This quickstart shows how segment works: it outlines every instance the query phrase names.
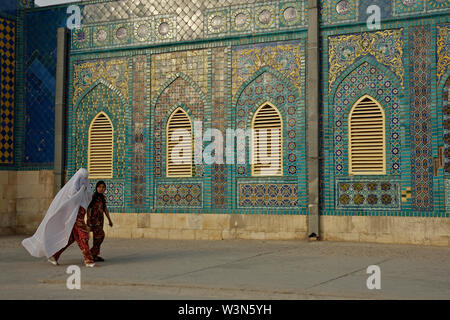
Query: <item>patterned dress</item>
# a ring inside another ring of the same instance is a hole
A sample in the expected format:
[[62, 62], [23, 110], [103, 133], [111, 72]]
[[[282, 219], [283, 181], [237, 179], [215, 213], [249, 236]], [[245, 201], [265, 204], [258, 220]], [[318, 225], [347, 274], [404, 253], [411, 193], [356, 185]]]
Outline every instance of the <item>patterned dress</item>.
[[91, 226], [91, 230], [93, 233], [93, 246], [90, 251], [93, 257], [97, 257], [100, 253], [100, 247], [105, 237], [105, 234], [103, 229], [104, 219], [104, 213], [106, 209], [106, 203], [105, 206], [99, 197], [96, 202], [92, 205], [91, 209], [90, 220], [89, 222]]
[[81, 250], [84, 257], [85, 264], [89, 264], [94, 263], [94, 259], [90, 252], [89, 247], [89, 233], [85, 221], [86, 210], [80, 206], [74, 226], [67, 245], [63, 248], [53, 255], [54, 259], [57, 261], [62, 253], [74, 242], [76, 241]]

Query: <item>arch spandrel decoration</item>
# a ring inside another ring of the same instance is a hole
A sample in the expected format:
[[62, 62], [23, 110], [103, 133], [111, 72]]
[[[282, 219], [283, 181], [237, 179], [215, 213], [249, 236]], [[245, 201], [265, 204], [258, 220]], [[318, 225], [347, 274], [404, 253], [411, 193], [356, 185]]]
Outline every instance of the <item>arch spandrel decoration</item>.
[[396, 175], [400, 175], [400, 107], [401, 87], [395, 76], [387, 69], [384, 67], [377, 68], [369, 58], [353, 68], [342, 80], [334, 92], [333, 100], [334, 156], [334, 171], [337, 176], [349, 176], [348, 155], [348, 116], [353, 105], [364, 95], [369, 95], [379, 102], [385, 111], [386, 163], [386, 174]]
[[72, 136], [72, 146], [74, 149], [73, 168], [88, 167], [88, 162], [89, 128], [92, 120], [98, 113], [102, 112], [108, 116], [114, 128], [113, 147], [113, 177], [119, 179], [124, 178], [125, 172], [126, 133], [128, 127], [125, 122], [128, 114], [127, 105], [118, 91], [112, 86], [102, 80], [99, 80], [94, 84], [81, 96], [79, 101], [75, 106], [73, 113], [74, 115], [71, 126]]
[[[157, 177], [163, 177], [166, 170], [165, 151], [166, 122], [168, 117], [175, 106], [183, 106], [183, 110], [186, 111], [189, 117], [193, 121], [203, 121], [206, 103], [206, 98], [196, 83], [188, 76], [182, 73], [177, 73], [166, 82], [164, 88], [155, 96], [153, 105], [154, 107], [154, 116], [152, 125], [153, 133], [153, 150], [154, 160], [153, 158], [154, 174]], [[204, 169], [203, 164], [195, 164], [195, 177], [202, 177]]]
[[403, 36], [403, 28], [355, 34], [331, 36], [329, 38], [329, 80], [329, 92], [330, 94], [339, 82], [338, 78], [356, 62], [363, 57], [371, 57], [376, 60], [377, 64], [383, 65], [395, 75], [403, 89], [404, 84], [403, 49], [404, 45]]

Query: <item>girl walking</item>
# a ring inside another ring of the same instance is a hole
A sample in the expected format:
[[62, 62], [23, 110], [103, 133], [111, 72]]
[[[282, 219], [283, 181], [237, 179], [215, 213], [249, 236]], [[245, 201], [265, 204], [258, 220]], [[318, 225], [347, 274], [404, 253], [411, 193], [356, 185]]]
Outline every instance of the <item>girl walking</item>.
[[100, 247], [105, 237], [105, 234], [103, 229], [104, 219], [104, 214], [107, 217], [110, 227], [113, 227], [113, 223], [109, 215], [106, 204], [106, 200], [104, 194], [106, 190], [106, 184], [102, 181], [98, 181], [91, 201], [88, 208], [88, 225], [93, 233], [93, 245], [90, 251], [94, 261], [105, 261], [100, 255]]

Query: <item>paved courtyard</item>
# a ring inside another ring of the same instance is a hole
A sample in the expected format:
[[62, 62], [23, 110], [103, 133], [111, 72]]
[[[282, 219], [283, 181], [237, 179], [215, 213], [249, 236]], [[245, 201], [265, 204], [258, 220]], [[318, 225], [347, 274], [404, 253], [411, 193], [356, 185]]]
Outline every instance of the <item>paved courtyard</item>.
[[[401, 245], [389, 245], [334, 242], [278, 241], [255, 241], [243, 240], [221, 241], [186, 241], [139, 239], [106, 239], [101, 252], [106, 261], [98, 264], [98, 268], [83, 267], [80, 249], [74, 243], [61, 257], [59, 266], [53, 266], [43, 258], [38, 259], [30, 256], [20, 244], [24, 236], [0, 237], [0, 299], [246, 299], [450, 299], [450, 248]], [[69, 265], [81, 266], [81, 290], [68, 290], [65, 283], [70, 275], [65, 271]], [[379, 265], [381, 272], [381, 289], [368, 290], [366, 283], [369, 276], [366, 272], [369, 265]]]

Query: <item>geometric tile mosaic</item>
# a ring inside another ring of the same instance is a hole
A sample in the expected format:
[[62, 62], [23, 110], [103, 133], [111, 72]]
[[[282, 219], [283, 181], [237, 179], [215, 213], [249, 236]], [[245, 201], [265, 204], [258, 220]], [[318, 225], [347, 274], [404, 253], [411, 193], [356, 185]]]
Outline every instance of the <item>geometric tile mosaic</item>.
[[155, 197], [156, 197], [156, 207], [191, 207], [198, 208], [202, 207], [202, 183], [192, 183], [194, 184], [186, 183], [162, 183], [157, 185]]
[[[283, 116], [282, 126], [283, 130], [282, 134], [283, 154], [285, 159], [282, 171], [284, 176], [297, 176], [297, 160], [300, 156], [297, 150], [298, 136], [300, 133], [297, 128], [297, 109], [298, 99], [295, 91], [292, 91], [293, 88], [286, 79], [279, 78], [269, 71], [267, 71], [258, 76], [245, 87], [237, 102], [236, 109], [237, 115], [235, 125], [236, 128], [246, 130], [251, 128], [251, 120], [255, 111], [261, 105], [267, 101], [276, 106]], [[251, 176], [251, 169], [250, 162], [246, 160], [245, 164], [240, 164], [236, 165], [236, 172], [240, 177]], [[238, 141], [237, 150], [248, 150], [251, 144], [241, 145]]]
[[12, 164], [14, 161], [14, 118], [15, 90], [15, 39], [16, 25], [14, 21], [2, 18], [0, 18], [0, 164]]
[[[241, 208], [292, 208], [300, 205], [306, 173], [304, 112], [306, 44], [304, 40], [282, 41], [278, 31], [305, 28], [307, 21], [307, 1], [221, 0], [214, 1], [160, 0], [92, 1], [83, 7], [85, 27], [73, 33], [72, 44], [77, 50], [73, 67], [73, 107], [78, 104], [83, 115], [69, 120], [82, 145], [74, 153], [86, 154], [86, 124], [103, 107], [116, 114], [111, 117], [115, 132], [114, 167], [125, 180], [107, 181], [108, 206], [123, 207], [125, 202], [141, 209], [147, 200], [145, 190], [152, 190], [154, 204], [160, 208], [203, 208], [203, 190], [213, 209], [225, 209], [235, 205]], [[360, 32], [362, 24], [341, 35], [329, 37], [329, 52], [324, 52], [325, 61], [330, 57], [328, 74], [331, 97], [330, 123], [324, 124], [331, 134], [329, 166], [342, 164], [342, 172], [333, 168], [330, 176], [339, 175], [336, 182], [326, 187], [335, 190], [329, 205], [333, 208], [399, 210], [403, 197], [416, 211], [428, 201], [433, 202], [430, 168], [432, 124], [431, 119], [417, 114], [430, 114], [435, 85], [426, 74], [432, 75], [436, 66], [438, 82], [448, 68], [448, 34], [443, 31], [448, 25], [440, 25], [437, 32], [427, 27], [414, 28], [415, 20], [396, 23], [389, 21], [389, 30]], [[180, 103], [193, 120], [206, 120], [220, 130], [240, 125], [251, 116], [251, 106], [257, 104], [260, 98], [273, 99], [283, 118], [284, 163], [283, 176], [269, 179], [248, 177], [245, 171], [245, 182], [235, 177], [241, 175], [226, 165], [196, 166], [192, 181], [164, 179], [165, 121], [176, 103]], [[27, 30], [25, 72], [26, 105], [28, 113], [25, 159], [30, 163], [52, 162], [52, 157], [54, 92], [56, 57], [55, 27], [59, 22], [51, 21], [49, 28], [30, 30], [38, 15], [29, 10], [26, 20]], [[346, 178], [346, 139], [333, 141], [339, 131], [345, 138], [346, 109], [365, 91], [370, 91], [386, 112], [386, 157], [390, 176], [358, 179]], [[387, 2], [387, 0], [323, 0], [323, 23], [328, 24], [344, 24], [364, 20], [366, 14], [360, 7]], [[391, 5], [382, 8], [382, 17], [388, 11], [396, 16], [419, 15], [447, 9], [449, 0], [393, 0]], [[120, 51], [100, 52], [106, 59], [90, 56], [86, 61], [80, 52], [86, 49], [123, 48], [163, 44], [154, 55], [126, 51], [127, 58], [113, 58]], [[404, 95], [401, 108], [411, 105], [411, 113], [403, 116], [402, 128], [406, 129], [404, 152], [409, 152], [410, 163], [400, 165], [400, 95]], [[215, 47], [216, 42], [198, 41], [192, 45], [201, 49], [190, 51], [184, 47], [185, 42], [226, 37], [223, 47]], [[401, 191], [399, 174], [413, 174], [407, 188]], [[252, 44], [250, 35], [264, 36], [265, 44]], [[437, 33], [437, 66], [434, 65], [433, 36]], [[446, 98], [443, 102], [444, 138], [450, 131], [446, 131]], [[154, 186], [147, 186], [148, 170], [156, 177]], [[449, 181], [445, 181], [446, 203], [448, 211], [450, 188]], [[277, 79], [270, 79], [269, 72], [254, 75], [263, 68], [273, 71]], [[426, 43], [414, 53], [408, 48], [422, 41]], [[66, 16], [65, 8], [48, 14], [60, 17]], [[152, 139], [154, 150], [146, 150], [148, 139]], [[182, 41], [180, 46], [167, 46], [170, 41]], [[42, 106], [44, 117], [37, 114], [39, 102]], [[91, 88], [101, 77], [104, 81], [96, 88]], [[415, 165], [420, 171], [408, 172], [411, 165]], [[411, 86], [402, 92], [404, 82]], [[404, 43], [404, 34], [409, 34], [408, 42]], [[239, 35], [249, 35], [240, 42]], [[112, 68], [110, 61], [120, 61]], [[152, 168], [145, 167], [147, 163], [154, 163]], [[329, 29], [322, 32], [340, 33]], [[152, 128], [148, 127], [149, 121], [154, 121]], [[292, 39], [299, 34], [285, 36]], [[128, 106], [133, 112], [124, 112]], [[406, 62], [412, 67], [405, 70]], [[434, 197], [441, 199], [441, 192]]]
[[411, 154], [411, 176], [413, 207], [416, 210], [433, 211], [433, 177], [432, 148], [431, 95], [431, 62], [429, 58], [432, 54], [431, 45], [431, 30], [430, 25], [411, 27], [409, 41], [410, 49], [410, 103], [411, 107], [410, 116]]
[[[233, 127], [237, 129], [250, 129], [253, 114], [260, 105], [268, 101], [278, 108], [282, 115], [283, 123], [283, 176], [272, 178], [279, 183], [288, 183], [290, 177], [297, 177], [297, 190], [301, 196], [296, 198], [297, 206], [306, 202], [306, 175], [305, 111], [302, 97], [305, 84], [305, 45], [304, 40], [288, 41], [245, 45], [232, 47], [232, 86], [231, 90], [233, 99]], [[249, 158], [245, 164], [238, 164], [232, 167], [238, 177], [251, 177], [251, 168]], [[249, 150], [250, 144], [243, 145], [238, 142], [235, 150]], [[236, 159], [238, 163], [242, 159]], [[235, 188], [239, 189], [239, 183]]]
[[338, 179], [336, 182], [337, 201], [336, 208], [341, 209], [385, 209], [396, 210], [400, 209], [401, 198], [400, 193], [400, 184], [398, 181], [388, 180], [354, 180], [346, 178], [347, 179]]
[[443, 104], [442, 109], [443, 107], [443, 132], [444, 154], [444, 171], [446, 174], [450, 174], [450, 76], [446, 82], [444, 87], [442, 100]]
[[133, 141], [134, 147], [134, 151], [132, 171], [132, 189], [133, 205], [137, 207], [143, 207], [145, 190], [145, 146], [147, 138], [145, 132], [146, 121], [149, 109], [147, 105], [148, 88], [147, 83], [146, 72], [148, 67], [147, 62], [147, 56], [143, 55], [133, 57], [133, 117], [134, 137]]
[[257, 184], [243, 183], [238, 185], [239, 193], [238, 197], [239, 201], [238, 207], [243, 208], [251, 208], [284, 207], [288, 208], [291, 207], [296, 207], [298, 204], [298, 196], [297, 192], [298, 188], [297, 184], [273, 184], [265, 183]]
[[[208, 91], [208, 50], [197, 50], [193, 51], [182, 51], [178, 52], [152, 55], [151, 72], [151, 94], [154, 108], [151, 113], [154, 115], [153, 122], [153, 155], [154, 175], [158, 177], [165, 176], [165, 159], [166, 155], [165, 146], [165, 135], [168, 117], [175, 110], [175, 106], [180, 106], [188, 113], [193, 124], [196, 121], [203, 121], [206, 101], [205, 95]], [[195, 176], [199, 177], [203, 176], [203, 164], [195, 164]]]
[[[212, 111], [212, 128], [218, 129], [223, 134], [226, 132], [227, 126], [228, 111], [226, 107], [228, 98], [227, 100], [226, 94], [228, 87], [227, 71], [228, 67], [228, 48], [222, 48], [212, 48], [211, 62], [212, 74], [212, 100], [213, 106]], [[227, 164], [214, 164], [212, 167], [212, 207], [223, 209], [227, 207], [227, 194], [228, 179]]]
[[71, 138], [71, 145], [73, 156], [70, 164], [73, 170], [82, 167], [86, 168], [88, 155], [88, 138], [89, 128], [92, 121], [97, 114], [102, 111], [108, 115], [112, 122], [114, 135], [113, 140], [113, 178], [124, 178], [125, 164], [125, 160], [126, 134], [130, 125], [126, 119], [125, 114], [125, 104], [122, 97], [108, 84], [103, 82], [99, 82], [92, 88], [73, 106], [74, 110], [72, 119], [71, 119], [73, 131]]
[[[177, 77], [159, 96], [154, 109], [153, 132], [154, 173], [156, 177], [166, 176], [166, 160], [167, 156], [166, 151], [166, 130], [168, 117], [174, 110], [174, 106], [180, 106], [189, 114], [192, 123], [195, 121], [203, 121], [204, 117], [204, 103], [202, 96], [194, 86], [188, 81], [181, 77]], [[194, 164], [195, 174], [192, 176], [203, 177], [203, 164]], [[181, 91], [184, 94], [180, 95]]]
[[348, 75], [339, 85], [336, 90], [333, 106], [334, 116], [333, 122], [334, 140], [334, 162], [336, 175], [348, 175], [348, 128], [347, 121], [350, 110], [354, 103], [363, 95], [368, 94], [378, 101], [384, 109], [386, 118], [386, 126], [385, 126], [387, 170], [388, 174], [397, 175], [400, 173], [400, 103], [399, 97], [400, 91], [396, 84], [396, 78], [392, 79], [389, 74], [380, 70], [367, 61], [364, 61]]
[[450, 179], [445, 179], [445, 198], [446, 212], [449, 213], [450, 213]]
[[[106, 199], [106, 203], [108, 207], [123, 207], [124, 205], [124, 182], [119, 181], [105, 180], [104, 181], [106, 185], [106, 189], [104, 193]], [[97, 181], [98, 180], [92, 181], [91, 179], [90, 184], [92, 193], [93, 192], [95, 192], [95, 188]]]

